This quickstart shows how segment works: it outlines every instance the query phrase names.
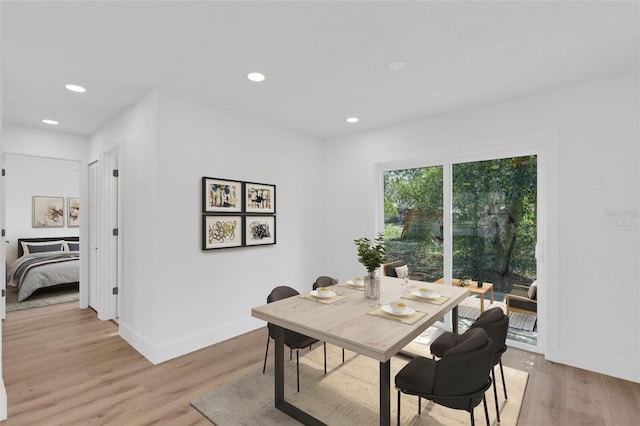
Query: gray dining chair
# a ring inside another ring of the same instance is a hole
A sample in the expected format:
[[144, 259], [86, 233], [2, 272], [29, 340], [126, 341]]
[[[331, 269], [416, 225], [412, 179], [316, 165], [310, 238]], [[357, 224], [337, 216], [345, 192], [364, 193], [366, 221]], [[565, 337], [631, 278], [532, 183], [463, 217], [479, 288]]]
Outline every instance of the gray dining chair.
[[[470, 329], [483, 329], [494, 343], [494, 348], [491, 371], [493, 380], [493, 387], [495, 404], [498, 424], [500, 421], [500, 416], [496, 385], [495, 366], [499, 363], [505, 400], [508, 399], [503, 367], [501, 359], [502, 354], [507, 351], [506, 340], [509, 323], [509, 318], [500, 307], [495, 307], [482, 313], [470, 327]], [[452, 347], [456, 345], [461, 336], [450, 332], [445, 332], [433, 341], [431, 345], [431, 353], [437, 357], [442, 357]]]
[[[310, 348], [313, 344], [318, 342], [318, 340], [293, 331], [284, 329], [284, 343], [290, 350], [290, 359], [292, 351], [296, 352], [297, 391], [300, 392], [299, 367], [299, 350], [306, 348]], [[267, 303], [270, 303], [298, 295], [299, 291], [287, 286], [278, 286], [272, 290], [267, 299]], [[270, 339], [275, 339], [275, 326], [268, 322], [268, 335], [264, 361], [263, 368], [263, 374], [265, 373]], [[324, 345], [324, 372], [326, 375], [326, 342]]]
[[401, 393], [418, 396], [418, 414], [421, 414], [421, 399], [425, 398], [443, 406], [469, 412], [472, 426], [476, 424], [473, 409], [483, 401], [486, 421], [490, 425], [485, 393], [492, 384], [490, 373], [493, 351], [493, 343], [484, 330], [479, 328], [469, 330], [460, 337], [455, 345], [444, 353], [439, 360], [430, 359], [418, 356], [405, 365], [395, 377], [395, 384], [398, 392], [397, 411], [397, 424], [400, 425], [401, 415]]

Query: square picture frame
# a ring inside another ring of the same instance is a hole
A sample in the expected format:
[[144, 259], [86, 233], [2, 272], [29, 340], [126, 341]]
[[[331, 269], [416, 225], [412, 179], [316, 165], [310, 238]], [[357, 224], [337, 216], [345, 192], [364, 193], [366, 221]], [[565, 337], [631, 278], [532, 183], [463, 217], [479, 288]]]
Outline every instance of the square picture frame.
[[270, 245], [276, 244], [276, 216], [271, 215], [269, 216], [263, 215], [253, 216], [247, 215], [245, 218], [245, 246]]
[[208, 213], [212, 212], [221, 213], [238, 213], [242, 212], [242, 204], [243, 182], [234, 180], [206, 177], [202, 177], [202, 209], [203, 213]]
[[76, 197], [67, 197], [67, 227], [71, 228], [74, 227], [79, 227], [80, 198]]
[[65, 209], [65, 201], [64, 197], [44, 196], [32, 196], [32, 228], [47, 228], [64, 227]]
[[202, 215], [202, 250], [208, 250], [239, 247], [243, 245], [243, 215]]
[[259, 183], [246, 182], [244, 186], [244, 195], [243, 200], [245, 207], [245, 212], [253, 214], [276, 214], [276, 186], [274, 185]]

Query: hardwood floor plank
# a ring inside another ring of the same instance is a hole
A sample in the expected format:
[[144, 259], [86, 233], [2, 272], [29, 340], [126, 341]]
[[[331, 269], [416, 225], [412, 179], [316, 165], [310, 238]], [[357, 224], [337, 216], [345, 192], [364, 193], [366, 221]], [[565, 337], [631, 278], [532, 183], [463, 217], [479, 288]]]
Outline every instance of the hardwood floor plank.
[[[154, 366], [119, 337], [116, 323], [99, 321], [92, 310], [79, 310], [76, 302], [8, 313], [3, 325], [3, 358], [4, 380], [8, 395], [8, 419], [1, 425], [158, 425], [203, 426], [211, 424], [189, 404], [190, 400], [262, 365], [267, 333], [263, 328]], [[540, 355], [511, 348], [503, 355], [503, 364], [531, 373], [518, 424], [524, 426], [554, 425], [571, 426], [578, 424], [620, 426], [635, 425], [640, 411], [640, 384], [614, 378], [549, 362]], [[268, 362], [273, 365], [272, 350]]]

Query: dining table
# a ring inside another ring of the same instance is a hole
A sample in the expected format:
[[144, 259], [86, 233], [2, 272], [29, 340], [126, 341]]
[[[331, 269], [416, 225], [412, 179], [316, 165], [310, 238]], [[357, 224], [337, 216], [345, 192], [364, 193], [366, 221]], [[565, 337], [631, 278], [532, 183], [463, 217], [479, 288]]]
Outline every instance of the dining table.
[[[390, 425], [390, 416], [391, 358], [397, 354], [410, 355], [402, 350], [424, 331], [445, 316], [448, 312], [452, 312], [453, 331], [457, 332], [458, 304], [469, 295], [469, 289], [411, 280], [404, 285], [401, 279], [383, 276], [380, 280], [380, 299], [377, 306], [364, 296], [364, 291], [355, 285], [342, 283], [329, 287], [334, 295], [330, 297], [319, 297], [314, 291], [252, 308], [251, 315], [275, 325], [275, 360], [274, 377], [275, 407], [306, 425], [325, 425], [321, 420], [302, 410], [286, 400], [284, 385], [284, 329], [291, 330], [379, 361], [379, 425]], [[393, 302], [403, 302], [405, 307], [401, 315], [391, 312], [388, 305]], [[433, 290], [427, 299], [418, 289]]]

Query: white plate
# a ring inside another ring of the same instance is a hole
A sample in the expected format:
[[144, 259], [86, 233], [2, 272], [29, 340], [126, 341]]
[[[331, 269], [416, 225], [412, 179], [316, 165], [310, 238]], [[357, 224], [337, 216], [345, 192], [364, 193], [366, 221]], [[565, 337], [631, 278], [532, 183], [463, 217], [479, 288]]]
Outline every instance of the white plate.
[[359, 280], [355, 281], [350, 280], [346, 282], [348, 283], [347, 284], [351, 285], [355, 287], [364, 287], [364, 283], [363, 280]]
[[428, 296], [422, 296], [420, 292], [416, 290], [417, 291], [412, 291], [411, 293], [416, 296], [423, 299], [436, 299], [441, 297], [441, 294], [434, 292], [433, 292]]
[[404, 309], [401, 313], [397, 313], [392, 310], [391, 308], [388, 304], [382, 306], [381, 309], [385, 312], [392, 315], [399, 316], [407, 316], [412, 314], [416, 312], [414, 309], [406, 305]]
[[317, 290], [313, 290], [310, 294], [315, 297], [323, 299], [327, 299], [335, 296], [336, 294], [334, 291], [330, 290], [325, 293], [327, 294], [320, 294]]

